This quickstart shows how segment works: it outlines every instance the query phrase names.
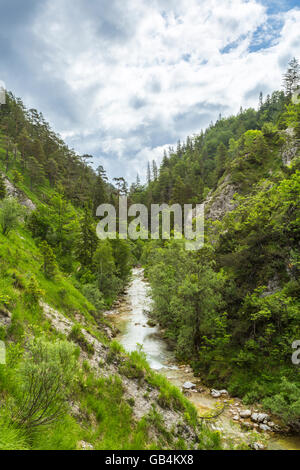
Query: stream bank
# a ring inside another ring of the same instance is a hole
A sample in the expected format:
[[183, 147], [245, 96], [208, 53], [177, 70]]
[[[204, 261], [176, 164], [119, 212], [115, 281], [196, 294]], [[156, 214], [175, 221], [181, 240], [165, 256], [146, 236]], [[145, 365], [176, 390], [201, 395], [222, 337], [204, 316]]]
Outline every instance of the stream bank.
[[[245, 410], [241, 400], [224, 396], [220, 399], [213, 398], [209, 389], [199, 382], [199, 378], [195, 377], [190, 367], [178, 364], [173, 352], [169, 349], [167, 343], [161, 336], [159, 326], [153, 326], [149, 319], [147, 314], [151, 309], [152, 303], [150, 286], [144, 278], [143, 268], [133, 268], [132, 279], [127, 289], [126, 294], [117, 304], [117, 308], [107, 314], [120, 332], [117, 339], [128, 352], [135, 350], [138, 344], [142, 345], [150, 366], [168, 379], [172, 383], [182, 389], [184, 384], [188, 382], [196, 385], [186, 392], [189, 399], [197, 409], [200, 417], [213, 413], [219, 400], [226, 406], [225, 411], [211, 424], [212, 428], [223, 433], [228, 440], [232, 439], [235, 443], [243, 441], [248, 442], [251, 437], [250, 420], [240, 419], [239, 415], [240, 411]], [[267, 442], [267, 448], [271, 450], [300, 450], [300, 436], [292, 436], [288, 437], [273, 433], [262, 433], [258, 435]]]

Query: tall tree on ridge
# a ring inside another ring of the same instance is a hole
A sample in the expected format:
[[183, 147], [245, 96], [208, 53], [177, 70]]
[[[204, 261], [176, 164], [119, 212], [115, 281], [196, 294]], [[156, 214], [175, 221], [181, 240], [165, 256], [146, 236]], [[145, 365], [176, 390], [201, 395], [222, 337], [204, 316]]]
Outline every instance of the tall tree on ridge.
[[285, 90], [286, 95], [289, 99], [290, 98], [292, 94], [296, 91], [299, 86], [300, 82], [300, 65], [297, 59], [295, 57], [288, 63], [288, 68], [283, 78], [283, 82]]

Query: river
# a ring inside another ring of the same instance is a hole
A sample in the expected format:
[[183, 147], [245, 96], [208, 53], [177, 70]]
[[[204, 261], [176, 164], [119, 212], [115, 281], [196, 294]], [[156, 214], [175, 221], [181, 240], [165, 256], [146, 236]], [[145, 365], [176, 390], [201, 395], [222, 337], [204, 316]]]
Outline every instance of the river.
[[[128, 352], [135, 350], [138, 344], [142, 345], [148, 361], [151, 367], [167, 377], [172, 383], [180, 388], [188, 381], [196, 384], [196, 391], [191, 391], [188, 398], [198, 410], [199, 416], [203, 416], [213, 410], [216, 406], [216, 399], [212, 398], [208, 389], [200, 383], [198, 378], [194, 376], [189, 366], [177, 364], [174, 354], [168, 347], [167, 343], [162, 337], [158, 327], [149, 325], [147, 312], [151, 311], [151, 288], [144, 278], [143, 268], [134, 268], [132, 272], [132, 279], [127, 289], [126, 294], [117, 307], [110, 315], [113, 322], [118, 328], [120, 332], [117, 339]], [[214, 422], [213, 426], [225, 434], [226, 438], [230, 438], [237, 442], [241, 440], [247, 440], [247, 434], [238, 423], [232, 420], [232, 414], [229, 408]], [[285, 449], [300, 450], [300, 436], [285, 437], [277, 435], [267, 440], [268, 449], [278, 450]], [[240, 400], [234, 399], [235, 406], [243, 408]]]

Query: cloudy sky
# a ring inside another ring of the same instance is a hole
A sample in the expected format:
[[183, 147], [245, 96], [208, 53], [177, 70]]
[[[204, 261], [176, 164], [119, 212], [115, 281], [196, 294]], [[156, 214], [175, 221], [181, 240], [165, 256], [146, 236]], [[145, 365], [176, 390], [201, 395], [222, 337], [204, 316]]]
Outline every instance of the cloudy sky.
[[154, 159], [159, 163], [164, 149], [189, 135], [198, 133], [220, 114], [227, 116], [238, 111], [240, 107], [257, 106], [259, 91], [265, 94], [281, 87], [281, 77], [290, 58], [300, 56], [300, 0], [294, 0], [16, 0], [0, 0], [0, 80], [29, 107], [34, 107], [41, 111], [53, 127], [76, 152], [94, 154], [94, 166], [100, 163], [107, 169], [109, 177], [124, 176], [132, 182], [137, 172], [144, 178], [147, 161]]

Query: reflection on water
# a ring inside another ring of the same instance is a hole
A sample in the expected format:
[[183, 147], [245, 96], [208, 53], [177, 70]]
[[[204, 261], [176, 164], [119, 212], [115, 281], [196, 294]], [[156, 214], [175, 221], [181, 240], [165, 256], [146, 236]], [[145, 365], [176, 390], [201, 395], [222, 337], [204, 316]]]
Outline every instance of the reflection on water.
[[[157, 327], [152, 327], [147, 323], [149, 319], [147, 315], [151, 308], [152, 301], [150, 296], [151, 292], [149, 284], [145, 282], [143, 269], [139, 268], [135, 268], [132, 273], [132, 280], [127, 291], [126, 298], [118, 310], [117, 314], [113, 315], [114, 320], [121, 332], [117, 339], [128, 352], [135, 350], [141, 345], [149, 363], [152, 368], [158, 370], [171, 381], [175, 385], [181, 388], [184, 382], [189, 381], [193, 382], [197, 384], [198, 380], [188, 368], [184, 370], [176, 366], [176, 360], [173, 354], [168, 348], [166, 342], [161, 338]], [[240, 438], [245, 437], [245, 433], [242, 432], [240, 426], [233, 422], [229, 413], [225, 412], [218, 420], [217, 425], [220, 426], [227, 437]], [[196, 407], [201, 416], [215, 407], [216, 401], [211, 397], [209, 393], [192, 393], [190, 399]], [[268, 448], [271, 450], [285, 449], [296, 450], [300, 449], [300, 436], [273, 438], [269, 441]]]

